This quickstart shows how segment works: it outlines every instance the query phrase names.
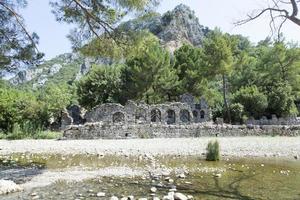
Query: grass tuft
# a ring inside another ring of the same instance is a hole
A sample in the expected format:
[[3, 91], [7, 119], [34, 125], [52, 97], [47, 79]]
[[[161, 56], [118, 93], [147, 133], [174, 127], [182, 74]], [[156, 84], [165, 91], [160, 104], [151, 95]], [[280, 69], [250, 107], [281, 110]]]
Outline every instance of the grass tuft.
[[206, 160], [209, 161], [219, 161], [220, 159], [220, 146], [218, 141], [217, 140], [215, 141], [210, 141], [207, 146], [206, 151], [207, 149], [206, 156]]

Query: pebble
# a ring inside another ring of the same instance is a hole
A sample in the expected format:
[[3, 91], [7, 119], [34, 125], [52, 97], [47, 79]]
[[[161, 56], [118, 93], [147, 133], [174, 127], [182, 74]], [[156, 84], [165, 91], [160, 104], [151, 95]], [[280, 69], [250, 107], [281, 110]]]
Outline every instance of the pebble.
[[173, 179], [169, 179], [168, 182], [170, 183], [174, 183], [174, 180]]
[[161, 199], [164, 200], [174, 200], [174, 198], [175, 197], [171, 196], [167, 195], [169, 196], [165, 196]]
[[175, 193], [174, 195], [174, 199], [177, 200], [188, 200], [188, 197], [185, 195], [181, 193]]
[[155, 186], [159, 187], [163, 187], [163, 184], [161, 183], [159, 183]]
[[118, 197], [114, 196], [113, 196], [109, 199], [112, 200], [118, 200]]
[[159, 200], [161, 199], [157, 197], [153, 197], [153, 199], [151, 200]]
[[175, 188], [173, 188], [168, 190], [171, 192], [176, 192], [178, 190]]
[[219, 178], [223, 177], [222, 176], [222, 174], [214, 174], [214, 177]]
[[29, 195], [31, 196], [37, 196], [37, 193], [34, 192]]
[[187, 177], [186, 176], [183, 172], [182, 174], [179, 174], [178, 177], [183, 179]]
[[300, 156], [296, 155], [295, 154], [294, 159], [298, 160], [300, 158], [298, 157]]
[[157, 188], [156, 187], [152, 187], [150, 190], [151, 192], [156, 193], [157, 192]]
[[98, 192], [96, 196], [99, 197], [105, 197], [107, 195], [103, 192]]

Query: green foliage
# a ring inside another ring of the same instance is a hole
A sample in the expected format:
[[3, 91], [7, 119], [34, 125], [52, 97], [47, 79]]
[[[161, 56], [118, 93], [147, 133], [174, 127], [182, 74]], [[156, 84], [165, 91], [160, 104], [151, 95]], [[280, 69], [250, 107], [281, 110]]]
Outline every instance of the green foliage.
[[242, 104], [238, 103], [234, 103], [230, 105], [230, 110], [232, 122], [240, 123], [244, 123], [246, 119], [246, 116], [244, 115], [245, 111], [244, 110], [244, 106]]
[[12, 87], [8, 87], [4, 85], [1, 85], [0, 90], [0, 129], [6, 134], [8, 139], [13, 138], [19, 139], [24, 138], [31, 138], [49, 126], [51, 119], [55, 120], [59, 119], [62, 108], [63, 109], [70, 104], [70, 96], [68, 92], [68, 88], [65, 86], [58, 86], [50, 85], [45, 88], [39, 90], [35, 92], [24, 90], [20, 90]]
[[62, 137], [63, 136], [62, 132], [45, 131], [44, 131], [40, 131], [42, 132], [38, 132], [37, 134], [33, 135], [33, 139], [58, 139]]
[[204, 58], [206, 70], [205, 70], [208, 77], [212, 77], [221, 76], [222, 78], [222, 86], [224, 107], [227, 115], [224, 116], [225, 121], [231, 122], [231, 118], [230, 111], [227, 98], [227, 76], [232, 72], [233, 68], [233, 50], [235, 43], [233, 43], [227, 35], [222, 34], [218, 29], [214, 31], [210, 32], [209, 36], [204, 41], [203, 48]]
[[267, 96], [260, 92], [256, 86], [251, 86], [247, 87], [243, 87], [235, 93], [233, 95], [232, 102], [241, 104], [243, 106], [248, 117], [252, 116], [253, 117], [258, 118], [263, 115], [265, 111], [268, 106], [268, 103]]
[[269, 89], [267, 93], [269, 104], [268, 109], [268, 113], [276, 114], [279, 117], [293, 116], [297, 116], [298, 112], [294, 102], [294, 98], [292, 94], [292, 90], [291, 86], [288, 85], [283, 83], [274, 83], [274, 85], [270, 88]]
[[201, 94], [199, 94], [201, 86], [202, 86], [205, 81], [204, 65], [202, 59], [203, 61], [203, 56], [202, 49], [194, 47], [190, 45], [186, 44], [183, 45], [183, 46], [174, 52], [175, 59], [175, 63], [174, 68], [176, 69], [179, 79], [181, 82], [181, 88], [180, 88], [182, 93], [190, 93], [196, 96], [201, 96]]
[[77, 90], [79, 103], [83, 106], [90, 109], [97, 105], [104, 103], [108, 103], [119, 102], [120, 95], [121, 79], [121, 72], [122, 66], [115, 65], [117, 66], [93, 66], [90, 72], [84, 77], [79, 81]]
[[56, 119], [60, 117], [60, 112], [70, 104], [72, 96], [69, 92], [69, 87], [66, 85], [60, 85], [48, 84], [45, 88], [41, 88], [38, 92], [37, 97], [39, 101], [43, 104], [43, 112], [45, 118], [42, 120], [48, 120], [52, 118]]
[[167, 99], [168, 100], [172, 99], [178, 95], [178, 84], [179, 86], [178, 78], [176, 73], [172, 67], [169, 53], [164, 49], [160, 45], [157, 39], [158, 38], [148, 37], [141, 41], [138, 45], [133, 52], [136, 52], [126, 60], [126, 66], [122, 72], [122, 95], [124, 98], [121, 102], [125, 102], [130, 99], [137, 100], [144, 100], [149, 103], [160, 102]]
[[218, 141], [217, 140], [215, 141], [210, 141], [207, 146], [206, 151], [207, 151], [206, 154], [206, 160], [209, 161], [219, 161], [220, 159], [220, 146]]
[[61, 132], [43, 131], [39, 130], [35, 130], [32, 132], [23, 132], [22, 127], [21, 129], [19, 125], [16, 125], [13, 131], [13, 132], [7, 134], [1, 133], [0, 134], [0, 139], [14, 140], [29, 139], [58, 139], [62, 137], [62, 133]]
[[229, 75], [232, 70], [233, 59], [232, 50], [232, 44], [229, 38], [222, 34], [219, 30], [214, 30], [216, 31], [212, 31], [204, 41], [203, 47], [203, 51], [206, 70], [208, 75], [214, 76], [219, 75]]
[[12, 131], [13, 129], [13, 125], [16, 123], [21, 123], [21, 121], [26, 120], [31, 120], [37, 122], [39, 121], [39, 116], [35, 114], [41, 111], [40, 109], [40, 105], [36, 100], [32, 93], [27, 93], [11, 88], [0, 88], [0, 128], [6, 131]]

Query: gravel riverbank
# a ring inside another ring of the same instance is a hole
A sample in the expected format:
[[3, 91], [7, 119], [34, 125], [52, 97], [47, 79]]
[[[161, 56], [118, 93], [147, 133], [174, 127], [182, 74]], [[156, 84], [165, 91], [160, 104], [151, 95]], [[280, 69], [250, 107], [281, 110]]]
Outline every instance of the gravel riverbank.
[[[217, 138], [176, 138], [171, 139], [163, 138], [157, 139], [142, 139], [120, 140], [63, 140], [59, 141], [51, 140], [22, 140], [14, 141], [0, 140], [0, 154], [23, 153], [37, 153], [60, 154], [82, 154], [86, 153], [107, 155], [111, 154], [124, 155], [134, 155], [136, 156], [144, 154], [159, 155], [200, 155], [204, 153], [208, 142]], [[220, 143], [222, 155], [230, 157], [283, 157], [292, 158], [300, 156], [300, 137], [219, 137], [218, 140]]]

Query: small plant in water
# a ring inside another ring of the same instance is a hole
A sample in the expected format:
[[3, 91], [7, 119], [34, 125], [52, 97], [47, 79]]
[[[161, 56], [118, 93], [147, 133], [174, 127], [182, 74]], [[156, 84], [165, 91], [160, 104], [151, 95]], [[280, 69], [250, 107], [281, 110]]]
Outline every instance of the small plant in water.
[[207, 149], [206, 156], [206, 160], [209, 161], [219, 161], [220, 159], [220, 148], [219, 143], [216, 139], [216, 141], [210, 141], [207, 146], [206, 151]]

